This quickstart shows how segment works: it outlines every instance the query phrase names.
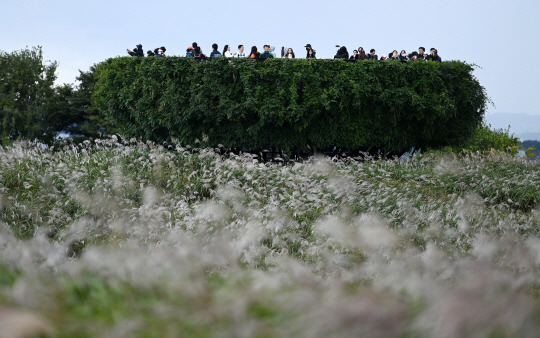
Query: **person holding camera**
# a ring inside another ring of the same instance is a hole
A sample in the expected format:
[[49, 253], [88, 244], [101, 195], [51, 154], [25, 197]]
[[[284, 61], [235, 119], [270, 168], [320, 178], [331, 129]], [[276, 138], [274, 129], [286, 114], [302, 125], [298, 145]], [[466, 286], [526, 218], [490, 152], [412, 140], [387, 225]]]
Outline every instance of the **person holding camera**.
[[312, 48], [311, 44], [307, 44], [304, 46], [306, 49], [307, 54], [306, 58], [316, 58], [316, 51]]
[[429, 61], [442, 62], [442, 60], [440, 56], [439, 57], [438, 52], [435, 48], [431, 48], [430, 51], [430, 55], [427, 56], [427, 60]]
[[144, 57], [144, 52], [141, 44], [137, 44], [133, 51], [127, 49], [127, 53], [131, 56]]

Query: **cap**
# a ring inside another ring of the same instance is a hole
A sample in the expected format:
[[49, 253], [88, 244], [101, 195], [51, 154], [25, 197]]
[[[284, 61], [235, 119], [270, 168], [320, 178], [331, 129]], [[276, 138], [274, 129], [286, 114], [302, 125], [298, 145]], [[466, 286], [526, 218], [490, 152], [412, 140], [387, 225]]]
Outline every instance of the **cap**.
[[303, 47], [312, 47], [311, 44], [307, 44]]

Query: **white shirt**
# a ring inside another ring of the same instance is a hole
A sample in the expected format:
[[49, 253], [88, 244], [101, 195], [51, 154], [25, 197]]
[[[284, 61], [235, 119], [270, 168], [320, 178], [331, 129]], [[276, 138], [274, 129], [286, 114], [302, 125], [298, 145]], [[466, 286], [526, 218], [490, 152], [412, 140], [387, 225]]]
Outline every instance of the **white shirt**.
[[236, 57], [241, 58], [247, 57], [246, 56], [245, 52], [242, 52], [238, 51]]

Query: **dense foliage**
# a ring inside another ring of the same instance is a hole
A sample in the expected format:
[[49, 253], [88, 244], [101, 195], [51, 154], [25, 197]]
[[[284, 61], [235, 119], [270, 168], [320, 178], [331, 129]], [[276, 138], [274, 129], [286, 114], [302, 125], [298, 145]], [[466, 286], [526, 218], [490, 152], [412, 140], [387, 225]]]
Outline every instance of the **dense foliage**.
[[499, 129], [492, 129], [490, 125], [483, 123], [477, 127], [475, 132], [458, 147], [449, 147], [448, 150], [456, 152], [468, 151], [488, 153], [488, 152], [495, 151], [505, 152], [514, 155], [518, 154], [519, 149], [522, 149], [519, 139], [509, 132], [509, 130]]
[[302, 151], [336, 146], [348, 149], [378, 148], [387, 151], [403, 152], [413, 147], [423, 149], [457, 145], [474, 133], [482, 118], [487, 100], [484, 90], [472, 74], [473, 66], [459, 62], [380, 62], [370, 61], [351, 63], [340, 60], [293, 60], [273, 59], [262, 62], [238, 59], [216, 59], [209, 62], [198, 62], [189, 58], [135, 58], [126, 57], [107, 60], [98, 65], [95, 102], [120, 129], [124, 135], [157, 141], [176, 139], [185, 144], [192, 144], [197, 139], [204, 139], [208, 145], [222, 144], [226, 146], [253, 149], [272, 147], [293, 151]]
[[91, 67], [88, 72], [79, 71], [79, 76], [75, 79], [81, 83], [77, 87], [70, 84], [54, 86], [56, 77], [55, 73], [57, 66], [56, 62], [47, 62], [43, 60], [41, 47], [34, 47], [30, 49], [26, 49], [9, 53], [0, 51], [0, 144], [7, 144], [18, 139], [36, 140], [50, 144], [54, 142], [59, 133], [86, 138], [91, 137], [96, 137], [114, 132], [114, 128], [91, 103], [91, 97], [93, 92], [95, 67]]
[[0, 151], [0, 326], [4, 335], [15, 336], [21, 332], [52, 332], [51, 336], [123, 337], [128, 336], [159, 337], [179, 336], [202, 337], [228, 336], [249, 337], [361, 337], [533, 337], [538, 335], [540, 307], [540, 163], [502, 153], [430, 154], [405, 160], [336, 162], [317, 158], [292, 166], [257, 163], [249, 155], [219, 154], [209, 148], [193, 154], [176, 144], [173, 150], [134, 140], [129, 144], [99, 139], [46, 151], [40, 146], [19, 142]]
[[55, 73], [57, 65], [55, 62], [48, 64], [44, 62], [40, 46], [35, 48], [7, 53], [0, 50], [0, 144], [20, 138], [48, 140], [55, 136], [50, 127], [56, 116], [51, 108], [53, 103], [54, 91], [53, 85], [56, 78]]
[[60, 123], [54, 126], [54, 130], [68, 134], [73, 137], [81, 138], [82, 139], [99, 137], [113, 133], [117, 130], [104, 115], [92, 104], [91, 100], [94, 89], [95, 79], [95, 66], [91, 66], [88, 71], [83, 71], [79, 70], [79, 75], [75, 79], [80, 82], [78, 86], [74, 86], [70, 84], [65, 84], [56, 88], [56, 100], [55, 113], [63, 118]]

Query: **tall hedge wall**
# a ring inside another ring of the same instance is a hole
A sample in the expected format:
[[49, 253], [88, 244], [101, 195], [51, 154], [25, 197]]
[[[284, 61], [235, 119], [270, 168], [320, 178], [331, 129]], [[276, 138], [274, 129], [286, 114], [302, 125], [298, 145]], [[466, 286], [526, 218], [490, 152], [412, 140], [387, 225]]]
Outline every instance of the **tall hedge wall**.
[[173, 57], [161, 58], [141, 58], [123, 57], [105, 60], [97, 68], [97, 82], [95, 88], [94, 101], [120, 128], [127, 137], [138, 137], [159, 141], [175, 138], [184, 144], [192, 144], [195, 139], [205, 139], [208, 145], [222, 144], [226, 146], [253, 149], [273, 147], [291, 151], [302, 151], [336, 146], [348, 149], [364, 149], [372, 147], [397, 152], [405, 151], [413, 147], [425, 149], [458, 144], [467, 138], [482, 121], [487, 99], [483, 88], [472, 74], [473, 66], [460, 62], [416, 62], [402, 63], [395, 61], [379, 62], [375, 61], [347, 62], [340, 60], [306, 60], [272, 59], [262, 62], [246, 59], [216, 59], [209, 61], [197, 61], [190, 58]]

